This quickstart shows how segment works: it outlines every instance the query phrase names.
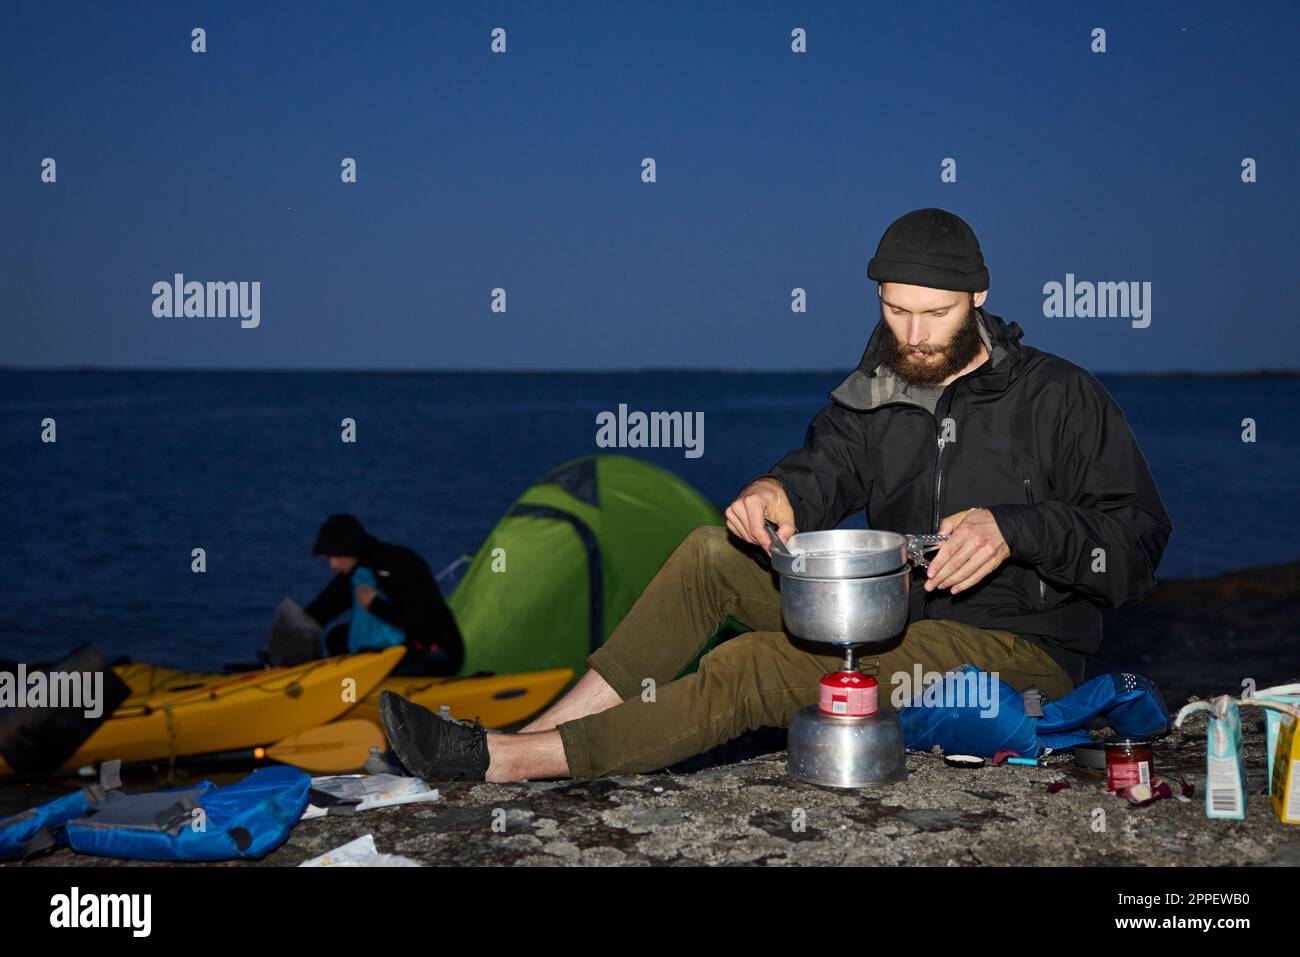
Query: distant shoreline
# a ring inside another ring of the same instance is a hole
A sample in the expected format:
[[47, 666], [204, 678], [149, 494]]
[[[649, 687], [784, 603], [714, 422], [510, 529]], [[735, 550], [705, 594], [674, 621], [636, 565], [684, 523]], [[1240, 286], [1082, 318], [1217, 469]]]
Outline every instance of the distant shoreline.
[[[826, 369], [818, 368], [796, 369], [729, 369], [725, 368], [667, 367], [586, 369], [476, 368], [405, 369], [401, 368], [301, 368], [263, 367], [241, 368], [217, 367], [123, 367], [88, 365], [74, 366], [24, 366], [0, 365], [0, 372], [37, 374], [44, 373], [209, 373], [401, 375], [510, 375], [555, 376], [669, 373], [711, 375], [848, 375], [850, 368]], [[1300, 368], [1289, 368], [1240, 371], [1194, 371], [1190, 370], [1115, 372], [1089, 370], [1094, 376], [1121, 379], [1288, 379], [1300, 378]]]

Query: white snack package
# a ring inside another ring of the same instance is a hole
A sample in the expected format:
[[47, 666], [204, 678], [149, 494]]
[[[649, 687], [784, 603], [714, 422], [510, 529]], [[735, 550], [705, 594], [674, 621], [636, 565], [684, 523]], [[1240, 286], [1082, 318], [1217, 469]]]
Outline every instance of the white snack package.
[[333, 850], [301, 863], [299, 867], [419, 867], [423, 865], [409, 858], [399, 855], [385, 854], [378, 851], [372, 834], [366, 834]]
[[[351, 774], [317, 777], [312, 779], [312, 790], [326, 793], [352, 806], [354, 813], [380, 807], [439, 800], [439, 792], [418, 778], [386, 774], [374, 775]], [[299, 820], [307, 820], [324, 816], [330, 811], [327, 807], [310, 803]]]

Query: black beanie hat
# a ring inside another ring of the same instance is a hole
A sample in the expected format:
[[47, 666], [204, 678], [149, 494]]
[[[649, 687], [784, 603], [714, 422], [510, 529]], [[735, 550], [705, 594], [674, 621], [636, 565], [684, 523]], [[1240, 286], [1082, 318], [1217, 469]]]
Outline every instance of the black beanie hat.
[[868, 266], [868, 277], [880, 283], [891, 282], [950, 290], [976, 292], [989, 289], [989, 274], [975, 233], [966, 222], [954, 214], [938, 208], [925, 208], [908, 213], [889, 226]]
[[313, 551], [314, 555], [326, 555], [359, 557], [363, 554], [372, 537], [365, 531], [358, 519], [348, 514], [335, 514], [328, 517], [320, 528]]

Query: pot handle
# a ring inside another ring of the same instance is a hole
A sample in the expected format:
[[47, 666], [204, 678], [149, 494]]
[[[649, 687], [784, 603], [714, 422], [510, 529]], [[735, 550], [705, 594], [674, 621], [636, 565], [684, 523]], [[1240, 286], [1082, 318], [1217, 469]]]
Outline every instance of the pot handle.
[[774, 522], [770, 520], [765, 520], [765, 527], [769, 534], [771, 539], [771, 550], [789, 558], [794, 558], [792, 554], [784, 540], [779, 537], [778, 532], [779, 526]]
[[919, 535], [905, 534], [908, 558], [909, 562], [917, 567], [927, 567], [929, 563], [925, 553], [937, 548], [944, 542], [948, 540], [949, 536], [942, 534], [923, 534]]

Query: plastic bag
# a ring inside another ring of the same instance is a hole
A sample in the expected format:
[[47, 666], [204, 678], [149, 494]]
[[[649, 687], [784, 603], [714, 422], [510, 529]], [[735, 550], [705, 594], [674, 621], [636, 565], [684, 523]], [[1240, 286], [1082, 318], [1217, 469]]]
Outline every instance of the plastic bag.
[[321, 658], [323, 654], [320, 625], [313, 619], [292, 599], [286, 597], [277, 608], [266, 644], [266, 656], [273, 667], [290, 667]]

